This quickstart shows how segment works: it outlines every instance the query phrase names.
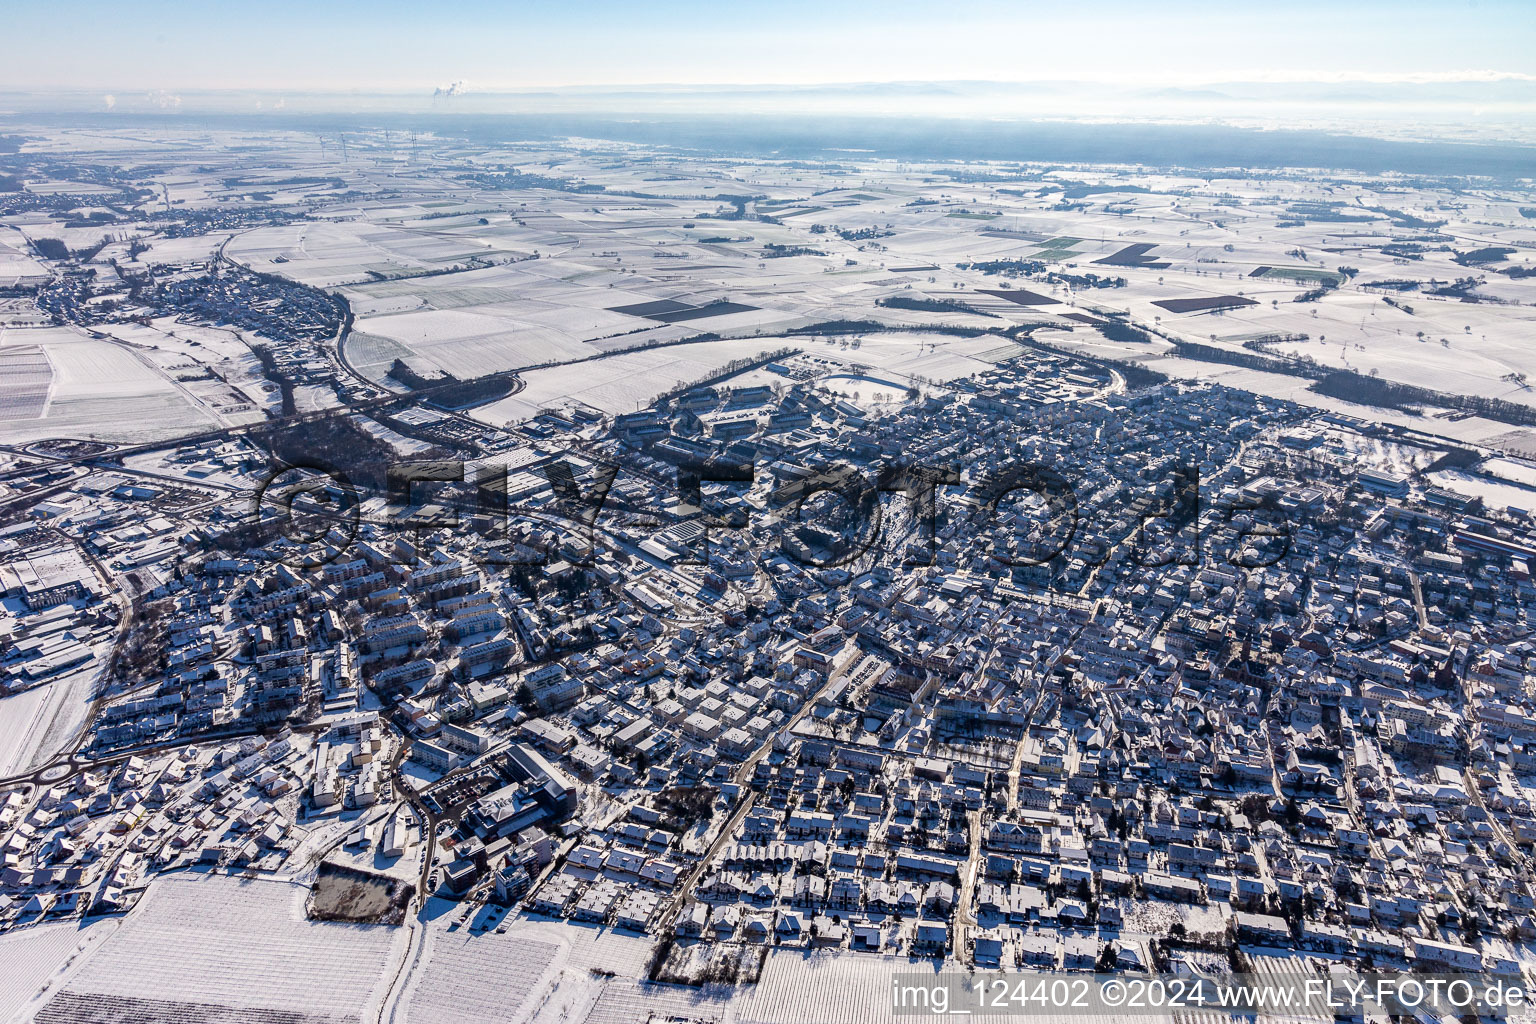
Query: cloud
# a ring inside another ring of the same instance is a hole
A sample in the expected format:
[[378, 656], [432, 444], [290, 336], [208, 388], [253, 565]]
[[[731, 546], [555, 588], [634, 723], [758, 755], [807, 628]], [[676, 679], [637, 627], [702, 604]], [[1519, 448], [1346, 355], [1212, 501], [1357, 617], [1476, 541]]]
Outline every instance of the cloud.
[[450, 97], [462, 95], [469, 91], [469, 83], [465, 80], [458, 80], [446, 86], [440, 86], [434, 90], [434, 97]]
[[110, 110], [115, 108], [117, 101], [115, 95], [109, 93], [102, 96], [102, 99], [106, 109]]
[[1423, 72], [1304, 71], [1292, 72], [1280, 71], [1258, 72], [1248, 77], [1255, 81], [1298, 83], [1337, 83], [1356, 82], [1378, 84], [1419, 84], [1486, 83], [1506, 81], [1536, 82], [1536, 75], [1526, 73], [1485, 69], [1467, 69], [1455, 71]]
[[180, 107], [183, 99], [178, 95], [170, 93], [164, 90], [157, 90], [146, 95], [147, 102], [162, 109], [176, 109]]

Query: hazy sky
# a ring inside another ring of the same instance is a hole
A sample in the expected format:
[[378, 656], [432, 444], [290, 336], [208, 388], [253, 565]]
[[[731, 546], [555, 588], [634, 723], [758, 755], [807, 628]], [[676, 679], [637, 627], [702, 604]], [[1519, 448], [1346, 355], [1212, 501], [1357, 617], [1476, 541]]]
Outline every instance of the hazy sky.
[[553, 86], [671, 83], [796, 84], [927, 80], [1077, 80], [1177, 85], [1225, 80], [1451, 77], [1494, 73], [1536, 76], [1536, 4], [1495, 0], [1440, 0], [1429, 2], [1147, 3], [964, 3], [959, 10], [937, 3], [778, 0], [773, 3], [675, 2], [411, 3], [266, 0], [240, 4], [154, 0], [71, 3], [7, 0], [0, 89], [36, 91], [208, 90], [416, 92], [463, 81], [474, 92]]

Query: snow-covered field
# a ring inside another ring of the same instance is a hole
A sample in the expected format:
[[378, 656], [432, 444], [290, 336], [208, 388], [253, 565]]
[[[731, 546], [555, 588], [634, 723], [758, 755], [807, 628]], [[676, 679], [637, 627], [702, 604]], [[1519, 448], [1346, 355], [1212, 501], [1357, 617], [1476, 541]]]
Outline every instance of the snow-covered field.
[[131, 350], [111, 342], [90, 338], [64, 328], [6, 329], [3, 344], [40, 347], [54, 369], [50, 396], [40, 417], [0, 420], [0, 443], [24, 443], [50, 436], [119, 441], [144, 441], [172, 437], [191, 429], [218, 425], [217, 416], [198, 405], [186, 391]]
[[1230, 387], [1279, 398], [1318, 409], [1409, 427], [1435, 435], [1473, 443], [1524, 448], [1536, 447], [1536, 433], [1529, 428], [1512, 428], [1509, 424], [1474, 416], [1453, 418], [1365, 406], [1325, 396], [1310, 390], [1310, 379], [1238, 366], [1206, 362], [1174, 356], [1166, 344], [1139, 345], [1110, 343], [1089, 332], [1048, 331], [1037, 334], [1040, 340], [1085, 355], [1133, 360], [1173, 378], [1211, 380]]
[[929, 380], [943, 382], [990, 370], [999, 357], [1013, 357], [1025, 351], [1005, 340], [992, 336], [965, 338], [922, 331], [858, 335], [858, 347], [842, 345], [846, 339], [829, 337], [822, 340], [799, 338], [784, 343], [803, 347], [807, 357], [827, 356], [847, 364], [858, 364], [902, 378], [919, 377]]
[[1506, 480], [1536, 488], [1536, 463], [1521, 459], [1496, 459], [1486, 460], [1479, 468], [1483, 471]]
[[15, 774], [47, 761], [85, 723], [95, 678], [101, 667], [96, 662], [89, 662], [53, 681], [0, 699], [0, 776]]
[[240, 234], [225, 248], [226, 256], [264, 273], [278, 273], [320, 288], [369, 280], [370, 271], [387, 276], [438, 269], [495, 251], [487, 243], [361, 222], [341, 223], [317, 222], [254, 229]]
[[41, 925], [18, 930], [0, 937], [0, 963], [4, 964], [3, 972], [4, 984], [0, 986], [0, 1024], [7, 1024], [22, 1014], [23, 1007], [33, 1001], [30, 1011], [38, 1009], [61, 975], [82, 957], [90, 954], [121, 923], [114, 920], [96, 920], [86, 925], [69, 922]]
[[[165, 375], [191, 378], [183, 386], [201, 402], [231, 424], [241, 424], [262, 418], [264, 404], [278, 405], [278, 390], [264, 376], [260, 363], [238, 332], [232, 329], [180, 322], [175, 317], [160, 317], [148, 324], [133, 323], [101, 325], [100, 332], [125, 343]], [[222, 380], [199, 379], [203, 367], [214, 371]]]
[[517, 933], [473, 935], [466, 929], [447, 931], [448, 915], [427, 925], [427, 944], [421, 966], [413, 973], [399, 1020], [402, 1024], [435, 1024], [439, 1021], [526, 1020], [531, 1016], [534, 1003], [550, 980], [545, 976], [563, 950], [560, 944], [536, 941]]
[[[1012, 189], [987, 178], [936, 182], [932, 169], [860, 158], [858, 189], [828, 175], [748, 163], [703, 168], [671, 156], [676, 175], [646, 174], [621, 162], [594, 160], [574, 144], [543, 153], [550, 175], [602, 183], [606, 195], [478, 187], [462, 180], [421, 182], [416, 198], [348, 199], [324, 210], [325, 220], [239, 231], [225, 252], [256, 269], [343, 291], [358, 316], [348, 358], [365, 375], [380, 381], [396, 357], [423, 373], [446, 372], [465, 378], [711, 332], [735, 343], [825, 321], [874, 321], [914, 329], [942, 325], [993, 331], [987, 336], [913, 347], [903, 335], [866, 337], [856, 361], [878, 372], [946, 380], [974, 373], [1006, 352], [996, 333], [1016, 324], [1068, 325], [1076, 315], [1125, 315], [1177, 337], [1240, 351], [1247, 344], [1428, 388], [1536, 404], [1521, 375], [1535, 374], [1536, 281], [1511, 274], [1529, 270], [1536, 248], [1515, 191], [1490, 187], [1449, 199], [1444, 189], [1397, 180], [1283, 179], [1134, 173], [1105, 168], [1044, 169]], [[619, 412], [700, 371], [691, 349], [657, 358], [529, 373], [529, 390], [484, 414], [489, 422], [505, 422], [567, 399]], [[1292, 397], [1306, 382], [1185, 360], [1162, 368]], [[666, 324], [616, 309], [660, 299], [699, 304], [723, 299], [756, 309]], [[1428, 420], [1416, 426], [1468, 441], [1494, 436], [1485, 422]], [[1238, 295], [1252, 304], [1219, 311], [1172, 311], [1169, 302]], [[729, 217], [711, 195], [770, 195], [745, 217]], [[880, 304], [896, 296], [957, 301], [960, 306], [910, 309]], [[1484, 263], [1456, 262], [1472, 249], [1507, 245], [1511, 253]], [[1474, 302], [1433, 292], [1470, 277], [1476, 279]], [[1026, 288], [1053, 301], [1016, 303], [987, 291]], [[1027, 278], [985, 261], [1033, 261]], [[1079, 326], [1071, 339], [1094, 345], [1097, 333]], [[1085, 275], [1122, 286], [1093, 288]], [[1325, 278], [1337, 288], [1313, 294]]]
[[[470, 412], [477, 420], [497, 425], [529, 418], [541, 409], [577, 403], [611, 414], [635, 411], [677, 384], [701, 378], [728, 361], [786, 348], [801, 348], [807, 357], [825, 359], [829, 368], [859, 365], [893, 376], [892, 390], [903, 391], [914, 377], [943, 382], [990, 369], [996, 357], [1018, 355], [1022, 350], [995, 337], [963, 338], [916, 331], [862, 336], [856, 348], [843, 338], [820, 339], [804, 336], [727, 339], [628, 352], [570, 365], [529, 371], [521, 375], [526, 387], [515, 395]], [[761, 375], [750, 378], [750, 382], [761, 382]]]
[[46, 277], [48, 270], [29, 253], [27, 242], [23, 235], [12, 226], [0, 226], [0, 285], [9, 285], [21, 280], [33, 280]]
[[1512, 508], [1528, 512], [1536, 507], [1536, 490], [1455, 470], [1445, 470], [1428, 474], [1429, 478], [1437, 485], [1459, 493], [1479, 498], [1492, 508]]
[[522, 375], [526, 386], [520, 393], [470, 412], [476, 419], [496, 425], [530, 418], [542, 408], [576, 402], [607, 413], [634, 412], [679, 383], [697, 379], [733, 359], [748, 358], [793, 343], [783, 339], [755, 338], [739, 340], [725, 340], [645, 350], [566, 366], [530, 371]]
[[[947, 1018], [892, 1014], [892, 976], [931, 977], [944, 968], [927, 961], [863, 954], [771, 949], [757, 984], [698, 988], [641, 982], [653, 940], [609, 929], [534, 918], [509, 918], [505, 934], [448, 928], [458, 917], [458, 906], [434, 899], [415, 927], [425, 929], [425, 946], [404, 965], [411, 929], [314, 923], [303, 919], [304, 888], [276, 880], [246, 881], [223, 875], [183, 874], [160, 878], [124, 921], [37, 927], [0, 940], [9, 985], [0, 988], [0, 1023], [21, 1009], [18, 1020], [65, 1024], [105, 1021], [325, 1024], [382, 1019], [393, 1024], [436, 1024], [441, 1021], [571, 1024], [618, 1024], [667, 1018], [723, 1024], [883, 1024], [894, 1019], [928, 1022]], [[399, 988], [386, 1004], [386, 990]]]
[[44, 350], [36, 345], [4, 344], [4, 331], [0, 328], [0, 421], [37, 419], [42, 416], [46, 410], [53, 379], [52, 367]]
[[468, 925], [449, 930], [459, 916], [459, 906], [434, 898], [416, 926], [426, 930], [425, 947], [412, 959], [401, 991], [384, 1013], [390, 1024], [434, 1024], [438, 1021], [582, 1021], [610, 988], [643, 975], [653, 944], [648, 938], [598, 927], [522, 917], [505, 920], [506, 932], [470, 933]]
[[158, 879], [117, 931], [94, 952], [34, 1019], [44, 1022], [79, 1022], [124, 1019], [315, 1022], [372, 1021], [393, 963], [402, 951], [404, 929], [311, 922], [304, 919], [305, 888], [278, 881], [246, 881], [223, 875], [181, 874]]

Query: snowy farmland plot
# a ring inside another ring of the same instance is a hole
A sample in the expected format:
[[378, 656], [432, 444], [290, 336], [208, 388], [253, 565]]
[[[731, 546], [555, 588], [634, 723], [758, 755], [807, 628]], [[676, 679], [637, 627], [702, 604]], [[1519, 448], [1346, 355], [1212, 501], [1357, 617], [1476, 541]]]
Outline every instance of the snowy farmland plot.
[[34, 1018], [43, 1024], [70, 1024], [140, 1016], [167, 1021], [285, 1021], [302, 1024], [369, 1020], [387, 980], [385, 967], [406, 937], [403, 929], [311, 922], [304, 919], [305, 888], [277, 881], [244, 881], [221, 875], [180, 874], [158, 880], [122, 927], [98, 948]]
[[504, 259], [516, 252], [482, 239], [441, 229], [386, 223], [358, 222], [347, 223], [315, 222], [249, 231], [226, 249], [227, 256], [257, 271], [280, 274], [310, 285], [326, 287], [428, 273], [479, 260]]
[[643, 975], [653, 944], [649, 938], [593, 926], [571, 928], [554, 921], [516, 917], [504, 921], [505, 931], [477, 931], [457, 925], [457, 905], [435, 899], [428, 901], [420, 925], [425, 935], [419, 954], [412, 957], [406, 978], [385, 1014], [406, 1024], [424, 1024], [451, 1019], [478, 1021], [581, 1020], [612, 986], [634, 986], [629, 980]]
[[[0, 441], [19, 444], [45, 437], [59, 437], [123, 441], [139, 441], [171, 437], [191, 429], [217, 425], [219, 419], [189, 393], [130, 348], [63, 329], [7, 329], [0, 353], [16, 345], [42, 352], [52, 367], [52, 383], [44, 411], [30, 416], [0, 417]], [[22, 385], [8, 381], [0, 386], [6, 399], [14, 398], [22, 411], [36, 409], [39, 371], [30, 369]]]
[[405, 1024], [429, 1024], [444, 1020], [527, 1020], [550, 978], [545, 976], [566, 951], [560, 943], [535, 941], [521, 934], [472, 935], [468, 929], [449, 931], [447, 914], [426, 926], [428, 936], [422, 964], [415, 970], [405, 996], [405, 1010], [401, 1017]]
[[117, 928], [118, 922], [98, 921], [83, 926], [74, 922], [42, 925], [0, 937], [0, 962], [4, 963], [5, 984], [0, 987], [0, 1021], [12, 1022], [30, 1001], [34, 1010], [39, 1008], [53, 986], [74, 964], [93, 953], [100, 943]]
[[632, 412], [681, 382], [693, 380], [734, 359], [747, 358], [785, 346], [785, 339], [764, 338], [760, 339], [704, 342], [624, 353], [572, 365], [529, 371], [522, 376], [527, 386], [518, 394], [474, 410], [472, 415], [483, 422], [497, 424], [529, 418], [543, 408], [575, 403], [608, 413]]
[[24, 420], [40, 418], [44, 414], [53, 379], [52, 367], [43, 348], [36, 345], [4, 345], [4, 335], [0, 333], [0, 420]]
[[11, 285], [27, 280], [45, 279], [47, 275], [46, 269], [30, 254], [27, 239], [16, 229], [9, 226], [0, 226], [0, 285]]
[[11, 775], [47, 761], [87, 723], [91, 695], [94, 683], [100, 672], [100, 663], [93, 659], [48, 682], [0, 698], [0, 775]]

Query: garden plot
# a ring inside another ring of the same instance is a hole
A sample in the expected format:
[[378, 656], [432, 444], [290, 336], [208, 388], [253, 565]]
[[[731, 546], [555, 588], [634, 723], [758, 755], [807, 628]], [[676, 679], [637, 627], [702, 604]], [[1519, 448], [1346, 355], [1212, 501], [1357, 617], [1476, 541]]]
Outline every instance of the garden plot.
[[86, 1022], [149, 1015], [149, 1019], [223, 1022], [266, 1021], [317, 1022], [372, 1021], [395, 958], [401, 954], [406, 932], [400, 928], [308, 922], [304, 917], [305, 888], [277, 881], [245, 881], [223, 875], [183, 874], [159, 878], [125, 922], [85, 963], [35, 1018], [41, 1022]]

